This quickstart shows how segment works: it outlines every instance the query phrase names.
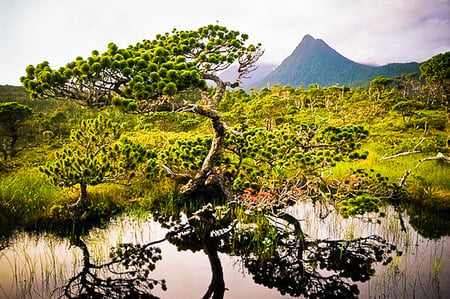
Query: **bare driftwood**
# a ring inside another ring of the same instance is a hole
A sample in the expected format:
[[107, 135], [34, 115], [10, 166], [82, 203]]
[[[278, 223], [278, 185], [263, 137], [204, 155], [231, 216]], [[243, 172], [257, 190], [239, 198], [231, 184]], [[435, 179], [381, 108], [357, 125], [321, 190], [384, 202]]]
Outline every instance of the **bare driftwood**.
[[[422, 162], [434, 160], [442, 160], [448, 163], [450, 163], [450, 157], [446, 156], [443, 154], [439, 152], [436, 156], [428, 157], [422, 159], [418, 161], [414, 168], [410, 169], [404, 173], [404, 175], [400, 178], [398, 182], [398, 186], [402, 187], [406, 184], [406, 180], [413, 170], [414, 169], [418, 167]], [[411, 151], [403, 152], [390, 156], [386, 156], [386, 153], [380, 160], [380, 161], [408, 155], [417, 153], [421, 153], [417, 149], [426, 139], [424, 136], [414, 147]]]
[[402, 152], [391, 156], [387, 156], [386, 158], [386, 154], [379, 160], [385, 160], [395, 158], [401, 156], [409, 155], [412, 154], [419, 153], [421, 152], [416, 149], [427, 139], [424, 136], [416, 145], [412, 150], [407, 152]]
[[446, 156], [443, 154], [439, 152], [436, 156], [423, 158], [424, 159], [419, 160], [415, 167], [405, 172], [405, 173], [401, 179], [399, 180], [398, 185], [401, 187], [403, 187], [406, 181], [407, 177], [411, 174], [412, 170], [418, 167], [422, 162], [434, 160], [442, 160], [448, 163], [450, 163], [450, 157]]
[[422, 162], [426, 161], [435, 160], [442, 160], [448, 163], [450, 163], [450, 157], [443, 154], [439, 152], [436, 156], [432, 157], [429, 157], [419, 160], [416, 166], [417, 168]]

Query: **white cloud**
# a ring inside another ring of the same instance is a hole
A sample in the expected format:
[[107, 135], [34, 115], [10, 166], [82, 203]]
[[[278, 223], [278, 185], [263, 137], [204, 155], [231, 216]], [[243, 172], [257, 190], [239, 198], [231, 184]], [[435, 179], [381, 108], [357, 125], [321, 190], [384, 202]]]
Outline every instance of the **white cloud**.
[[0, 84], [19, 84], [19, 78], [28, 64], [35, 64], [47, 59], [55, 68], [79, 56], [88, 56], [93, 49], [104, 50], [111, 40], [123, 48], [144, 39], [151, 39], [158, 33], [163, 33], [172, 29], [193, 29], [218, 21], [224, 26], [250, 34], [251, 43], [261, 42], [267, 51], [262, 60], [279, 63], [292, 52], [305, 34], [310, 34], [325, 41], [343, 55], [358, 62], [382, 64], [392, 62], [423, 61], [438, 53], [450, 50], [450, 0], [320, 0], [316, 1], [296, 0], [283, 0], [251, 1], [233, 0], [222, 1], [194, 0], [189, 1], [179, 0], [151, 1], [139, 0], [118, 1], [112, 0], [39, 0], [3, 0], [0, 5]]

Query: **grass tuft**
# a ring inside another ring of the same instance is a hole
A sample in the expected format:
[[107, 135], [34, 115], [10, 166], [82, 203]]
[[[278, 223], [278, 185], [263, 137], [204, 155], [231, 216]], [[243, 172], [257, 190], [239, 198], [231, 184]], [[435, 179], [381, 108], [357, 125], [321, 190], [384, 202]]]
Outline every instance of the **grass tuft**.
[[8, 176], [1, 177], [0, 186], [0, 226], [3, 228], [20, 223], [24, 223], [29, 224], [36, 223], [41, 216], [51, 205], [54, 200], [59, 196], [60, 189], [52, 185], [44, 175], [37, 171], [20, 171]]

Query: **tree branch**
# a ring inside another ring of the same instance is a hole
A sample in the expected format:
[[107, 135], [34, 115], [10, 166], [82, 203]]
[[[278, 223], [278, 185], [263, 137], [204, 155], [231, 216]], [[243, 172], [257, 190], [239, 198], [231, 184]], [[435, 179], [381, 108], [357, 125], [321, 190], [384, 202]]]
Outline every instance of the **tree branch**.
[[177, 173], [173, 171], [173, 170], [163, 163], [159, 161], [158, 160], [158, 165], [166, 171], [172, 176], [176, 177], [181, 178], [191, 179], [193, 177], [187, 174]]

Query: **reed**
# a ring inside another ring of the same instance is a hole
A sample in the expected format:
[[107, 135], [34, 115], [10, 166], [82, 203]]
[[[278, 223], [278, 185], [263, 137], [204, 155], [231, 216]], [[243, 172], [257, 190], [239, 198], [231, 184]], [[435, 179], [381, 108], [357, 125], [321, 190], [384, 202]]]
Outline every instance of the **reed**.
[[430, 269], [430, 278], [432, 282], [432, 284], [437, 285], [439, 285], [441, 279], [441, 275], [444, 268], [445, 269], [447, 262], [444, 258], [440, 257], [435, 257], [433, 261], [432, 262]]

